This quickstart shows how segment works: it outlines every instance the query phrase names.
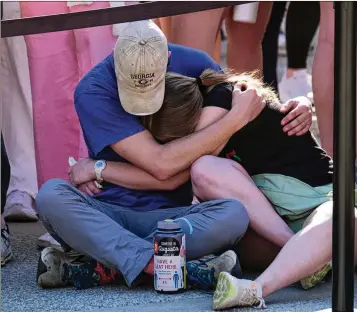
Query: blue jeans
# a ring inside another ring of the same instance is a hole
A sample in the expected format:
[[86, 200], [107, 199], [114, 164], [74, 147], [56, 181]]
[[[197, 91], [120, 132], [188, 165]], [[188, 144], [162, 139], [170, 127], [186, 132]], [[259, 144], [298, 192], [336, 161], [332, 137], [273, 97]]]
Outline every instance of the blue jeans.
[[246, 211], [242, 204], [234, 200], [216, 200], [190, 206], [149, 211], [134, 211], [128, 208], [102, 202], [87, 196], [65, 181], [56, 178], [45, 183], [40, 190], [35, 200], [40, 217], [49, 233], [62, 244], [65, 249], [73, 249], [91, 257], [104, 265], [114, 268], [121, 272], [129, 286], [132, 284], [148, 263], [153, 256], [153, 236], [158, 221], [168, 219], [178, 219], [186, 236], [186, 252], [187, 260], [197, 259], [206, 255], [228, 249], [235, 245], [245, 233], [250, 222]]

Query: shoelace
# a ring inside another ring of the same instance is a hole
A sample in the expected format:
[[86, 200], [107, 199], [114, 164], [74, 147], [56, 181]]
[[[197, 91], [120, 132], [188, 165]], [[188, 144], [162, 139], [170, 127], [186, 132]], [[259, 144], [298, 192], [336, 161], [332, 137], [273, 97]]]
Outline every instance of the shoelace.
[[[266, 305], [264, 299], [257, 294], [257, 289], [251, 287], [246, 290], [246, 293], [244, 297], [246, 298], [246, 304], [251, 305], [255, 308], [258, 309], [266, 308]], [[258, 300], [258, 304], [257, 302]]]
[[256, 309], [260, 309], [267, 308], [267, 307], [263, 298], [258, 298], [259, 302], [259, 305], [253, 307]]

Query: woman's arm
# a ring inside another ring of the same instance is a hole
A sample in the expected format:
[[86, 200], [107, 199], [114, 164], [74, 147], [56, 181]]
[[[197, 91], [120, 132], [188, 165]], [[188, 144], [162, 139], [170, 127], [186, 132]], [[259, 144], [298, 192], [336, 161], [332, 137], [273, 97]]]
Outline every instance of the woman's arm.
[[[107, 162], [107, 167], [103, 170], [102, 175], [104, 181], [127, 188], [138, 190], [173, 190], [182, 185], [190, 179], [190, 170], [188, 169], [166, 180], [159, 180], [147, 172], [129, 163], [115, 162]], [[70, 168], [70, 178], [72, 183], [76, 185], [82, 185], [87, 182], [94, 181], [96, 178], [94, 170], [94, 160], [86, 159], [80, 159], [75, 165]], [[228, 111], [225, 109], [218, 107], [204, 107], [201, 116], [195, 131], [198, 131], [208, 126], [222, 118]], [[224, 144], [212, 154], [217, 156], [225, 144]]]
[[[128, 163], [108, 162], [107, 167], [102, 174], [104, 180], [111, 183], [132, 189], [141, 190], [174, 190], [186, 182], [190, 179], [190, 169], [186, 170], [173, 177], [163, 181], [157, 179], [145, 171]], [[218, 107], [204, 107], [201, 116], [195, 131], [198, 131], [205, 128], [222, 118], [228, 111], [225, 109]], [[224, 144], [214, 152], [213, 155], [218, 155], [223, 148], [225, 144]]]
[[[228, 111], [225, 109], [220, 107], [210, 106], [208, 107], [203, 108], [200, 119], [195, 129], [195, 131], [197, 131], [203, 129], [223, 117]], [[217, 156], [221, 151], [227, 142], [223, 143], [219, 148], [214, 151], [212, 155], [213, 155]]]
[[188, 169], [180, 173], [175, 176], [163, 181], [157, 179], [150, 174], [143, 170], [133, 165], [128, 163], [116, 162], [107, 162], [107, 167], [103, 170], [102, 175], [104, 181], [131, 189], [138, 190], [174, 190], [186, 182], [190, 179], [190, 170]]
[[[186, 170], [171, 178], [163, 181], [157, 179], [143, 170], [128, 163], [108, 162], [107, 167], [103, 172], [103, 178], [105, 181], [132, 189], [141, 190], [174, 190], [186, 182], [190, 179], [190, 170]], [[201, 116], [195, 131], [201, 130], [222, 118], [228, 111], [219, 107], [204, 107]], [[214, 152], [213, 155], [218, 155], [223, 148], [225, 144], [224, 144]]]

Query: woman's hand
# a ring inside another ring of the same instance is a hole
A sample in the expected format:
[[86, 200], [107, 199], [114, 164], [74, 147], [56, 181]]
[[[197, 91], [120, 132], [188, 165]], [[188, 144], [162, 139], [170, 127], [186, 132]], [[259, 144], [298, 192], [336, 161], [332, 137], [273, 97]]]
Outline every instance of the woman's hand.
[[244, 125], [247, 124], [256, 118], [260, 114], [263, 109], [265, 105], [262, 97], [257, 89], [253, 88], [247, 88], [243, 91], [241, 91], [241, 86], [237, 84], [234, 89], [232, 97], [232, 107], [231, 112], [234, 112], [244, 120]]
[[282, 121], [281, 124], [283, 127], [283, 131], [287, 133], [290, 136], [295, 135], [299, 136], [305, 134], [310, 128], [312, 124], [312, 106], [310, 101], [308, 98], [301, 96], [302, 97], [297, 97], [286, 102], [280, 110], [280, 112], [284, 113], [288, 113]]

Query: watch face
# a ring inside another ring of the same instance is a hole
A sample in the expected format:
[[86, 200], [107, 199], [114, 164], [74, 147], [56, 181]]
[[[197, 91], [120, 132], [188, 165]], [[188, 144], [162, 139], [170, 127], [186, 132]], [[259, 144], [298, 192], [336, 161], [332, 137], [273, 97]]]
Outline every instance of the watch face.
[[104, 161], [97, 161], [96, 164], [96, 168], [98, 169], [102, 169], [105, 165]]

